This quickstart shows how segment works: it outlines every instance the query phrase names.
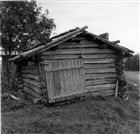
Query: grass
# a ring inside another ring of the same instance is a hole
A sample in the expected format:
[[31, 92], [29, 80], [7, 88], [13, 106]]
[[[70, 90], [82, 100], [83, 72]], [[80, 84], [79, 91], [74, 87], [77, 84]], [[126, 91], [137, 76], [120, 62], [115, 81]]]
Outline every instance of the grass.
[[89, 99], [78, 100], [72, 103], [60, 106], [56, 105], [57, 106], [47, 106], [31, 104], [32, 103], [22, 100], [23, 101], [18, 101], [7, 99], [2, 100], [2, 134], [94, 134], [92, 133], [99, 134], [139, 134], [139, 120], [140, 122], [139, 113], [139, 98], [140, 100], [139, 91], [139, 87], [132, 84], [138, 82], [134, 80], [129, 78], [131, 83], [128, 87], [128, 94], [129, 98], [128, 100], [124, 100], [118, 97], [117, 98], [111, 97], [100, 97], [102, 96], [87, 98]]
[[140, 85], [140, 81], [139, 80], [140, 76], [140, 72], [136, 71], [126, 71], [125, 73], [127, 81], [132, 84], [135, 84]]

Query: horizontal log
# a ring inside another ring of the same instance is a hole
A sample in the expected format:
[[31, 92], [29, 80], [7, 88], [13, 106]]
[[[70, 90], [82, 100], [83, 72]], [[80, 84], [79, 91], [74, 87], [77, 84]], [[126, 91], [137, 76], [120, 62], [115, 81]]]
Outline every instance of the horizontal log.
[[104, 44], [100, 45], [101, 50], [102, 49], [104, 49], [108, 48], [108, 45], [107, 44]]
[[106, 79], [96, 80], [90, 80], [86, 81], [86, 86], [96, 85], [101, 84], [112, 83], [116, 82], [116, 79], [114, 78], [110, 79]]
[[85, 69], [90, 68], [94, 69], [98, 69], [102, 68], [100, 69], [107, 68], [115, 68], [116, 67], [115, 63], [110, 63], [106, 64], [102, 63], [104, 64], [99, 64], [89, 63], [85, 63], [84, 66]]
[[21, 68], [25, 70], [28, 69], [38, 69], [38, 67], [36, 66], [24, 66]]
[[23, 84], [18, 84], [18, 89], [22, 89], [23, 88]]
[[24, 82], [22, 80], [18, 80], [17, 82], [18, 84], [22, 84]]
[[104, 91], [96, 92], [92, 92], [92, 95], [95, 96], [99, 95], [103, 96], [107, 96], [114, 95], [115, 91], [113, 90], [106, 90]]
[[41, 76], [36, 74], [22, 74], [23, 79], [24, 78], [28, 78], [33, 79], [39, 81], [41, 81]]
[[116, 84], [104, 84], [102, 85], [98, 85], [92, 86], [88, 86], [85, 88], [89, 91], [101, 91], [108, 90], [115, 89]]
[[82, 56], [81, 58], [81, 54], [64, 54], [58, 55], [60, 54], [56, 55], [55, 54], [53, 55], [45, 55], [40, 58], [44, 60], [45, 59], [57, 60], [66, 59], [71, 59], [86, 58], [100, 59], [105, 58], [115, 58], [118, 56], [114, 54], [82, 54]]
[[29, 88], [24, 86], [24, 91], [26, 92], [32, 96], [36, 98], [40, 98], [42, 96], [37, 93], [33, 91]]
[[32, 80], [28, 78], [23, 78], [23, 82], [26, 82], [31, 84], [39, 88], [41, 87], [41, 82], [34, 80]]
[[115, 73], [106, 73], [102, 74], [85, 74], [85, 76], [86, 80], [91, 79], [95, 80], [96, 79], [100, 79], [113, 78], [117, 78], [117, 74]]
[[84, 59], [84, 63], [115, 63], [115, 58], [106, 58], [104, 59]]
[[111, 53], [117, 53], [113, 50], [109, 49], [100, 49], [96, 48], [92, 49], [86, 49], [80, 48], [76, 49], [77, 48], [73, 49], [58, 49], [54, 51], [49, 50], [51, 51], [44, 51], [43, 54], [44, 55], [61, 54], [82, 54], [80, 53], [86, 54], [84, 53], [88, 54], [92, 54], [91, 53], [95, 54], [99, 54], [100, 52], [100, 54]]
[[61, 49], [68, 48], [99, 48], [99, 44], [92, 42], [94, 43], [90, 42], [85, 43], [87, 44], [83, 43], [77, 43], [71, 42], [73, 43], [64, 43], [59, 46], [59, 48], [63, 48]]
[[25, 82], [23, 82], [23, 85], [31, 89], [41, 95], [42, 91], [41, 90], [41, 86], [40, 88], [29, 83]]
[[26, 70], [22, 70], [22, 73], [29, 74], [40, 74], [39, 69], [30, 69]]
[[113, 73], [111, 72], [115, 73], [116, 71], [116, 69], [114, 68], [107, 68], [95, 69], [87, 68], [89, 69], [85, 69], [85, 73], [87, 74], [90, 73], [88, 74], [95, 73], [93, 74], [98, 73]]

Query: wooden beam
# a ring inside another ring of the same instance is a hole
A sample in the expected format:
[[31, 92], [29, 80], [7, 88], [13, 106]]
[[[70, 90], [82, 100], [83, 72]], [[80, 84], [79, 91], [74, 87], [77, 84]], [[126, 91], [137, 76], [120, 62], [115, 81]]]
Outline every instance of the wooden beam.
[[95, 80], [96, 79], [100, 79], [113, 78], [117, 78], [117, 74], [115, 73], [106, 73], [102, 74], [85, 74], [85, 76], [86, 80], [91, 79]]
[[[55, 60], [68, 59], [75, 59], [80, 58], [81, 53], [79, 54], [58, 54], [54, 55], [56, 54], [52, 55], [44, 55], [40, 58], [44, 60], [46, 59], [49, 60], [49, 59], [51, 60]], [[82, 58], [88, 58], [86, 59], [90, 58], [89, 59], [93, 58], [94, 59], [109, 58], [115, 58], [118, 56], [115, 54], [84, 54], [83, 53]]]
[[115, 66], [116, 68], [115, 63], [107, 63], [103, 64], [105, 63], [101, 64], [103, 63], [99, 64], [97, 64], [91, 63], [93, 64], [89, 63], [85, 63], [84, 66], [85, 69], [92, 68], [93, 69], [97, 69], [110, 68], [115, 68]]
[[95, 92], [100, 91], [108, 90], [115, 89], [115, 86], [117, 85], [113, 84], [105, 84], [101, 85], [88, 86], [85, 88], [89, 91], [97, 91]]
[[41, 87], [40, 88], [31, 84], [27, 82], [23, 82], [23, 84], [24, 86], [29, 88], [41, 95], [42, 94]]
[[100, 45], [100, 48], [103, 49], [107, 49], [108, 47], [108, 45], [107, 44], [104, 44]]
[[28, 78], [23, 78], [23, 82], [26, 82], [31, 84], [39, 88], [41, 87], [41, 82], [34, 80], [32, 80]]
[[24, 91], [33, 96], [36, 98], [42, 98], [40, 97], [42, 96], [37, 93], [33, 91], [29, 88], [24, 86]]
[[99, 48], [99, 44], [98, 44], [94, 42], [86, 41], [88, 42], [83, 42], [81, 41], [80, 43], [68, 42], [62, 43], [58, 48], [64, 49], [67, 48]]
[[38, 69], [38, 67], [36, 66], [24, 66], [23, 65], [22, 70], [31, 69]]
[[51, 50], [45, 51], [44, 50], [43, 55], [48, 55], [63, 54], [82, 54], [80, 53], [87, 54], [114, 54], [117, 52], [111, 49], [97, 49], [99, 48], [89, 49], [79, 48], [77, 49], [58, 49], [53, 51]]
[[105, 63], [115, 63], [116, 59], [114, 58], [106, 58], [104, 59], [84, 59], [84, 63], [95, 63], [93, 64], [98, 63], [98, 64]]
[[115, 40], [117, 41], [111, 41], [111, 43], [117, 44], [115, 43], [120, 43], [120, 40]]
[[8, 61], [12, 61], [19, 60], [21, 57], [21, 59], [26, 57], [30, 55], [30, 56], [36, 53], [39, 53], [41, 50], [44, 51], [44, 49], [47, 50], [55, 46], [56, 46], [61, 43], [71, 38], [76, 36], [77, 35], [81, 33], [87, 28], [89, 27], [85, 26], [83, 27], [78, 29], [74, 31], [64, 35], [55, 39], [55, 38], [50, 42], [46, 43], [48, 44], [42, 45], [40, 46], [31, 50], [25, 52], [21, 54], [20, 55], [13, 58]]
[[106, 79], [94, 80], [90, 80], [86, 81], [86, 86], [89, 86], [103, 84], [110, 84], [116, 82], [116, 79], [114, 78], [110, 79]]
[[26, 70], [22, 70], [21, 72], [24, 74], [39, 74], [39, 69], [30, 69]]
[[38, 75], [32, 74], [22, 74], [23, 79], [24, 78], [26, 78], [35, 79], [33, 80], [41, 81], [41, 76], [37, 74]]
[[114, 68], [107, 68], [95, 69], [87, 68], [89, 69], [85, 69], [85, 73], [87, 74], [91, 74], [92, 73], [96, 74], [99, 73], [97, 74], [102, 73], [115, 73], [116, 71], [116, 69]]
[[115, 94], [115, 99], [117, 97], [118, 91], [118, 79], [116, 83]]

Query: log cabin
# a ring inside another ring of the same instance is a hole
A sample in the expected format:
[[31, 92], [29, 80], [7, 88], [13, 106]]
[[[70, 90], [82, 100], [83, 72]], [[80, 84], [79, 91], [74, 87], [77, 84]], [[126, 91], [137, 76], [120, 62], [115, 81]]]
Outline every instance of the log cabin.
[[45, 100], [46, 103], [52, 103], [59, 102], [72, 99], [76, 97], [81, 96], [88, 94], [97, 95], [105, 95], [103, 96], [111, 95], [118, 96], [116, 95], [124, 93], [127, 84], [124, 73], [125, 67], [125, 58], [133, 55], [133, 51], [117, 44], [121, 42], [119, 40], [115, 41], [109, 41], [109, 34], [105, 33], [100, 35], [96, 35], [87, 31], [87, 26], [80, 28], [76, 28], [50, 38], [50, 41], [45, 44], [38, 44], [38, 46], [32, 48], [9, 60], [10, 62], [14, 62], [17, 66], [17, 76], [18, 90], [27, 93], [29, 98], [33, 99], [40, 99]]

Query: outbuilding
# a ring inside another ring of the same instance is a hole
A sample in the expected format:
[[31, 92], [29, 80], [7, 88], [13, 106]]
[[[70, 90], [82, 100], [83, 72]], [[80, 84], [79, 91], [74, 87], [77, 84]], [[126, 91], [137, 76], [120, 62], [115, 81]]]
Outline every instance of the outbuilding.
[[59, 35], [52, 37], [48, 43], [39, 45], [29, 50], [22, 53], [14, 58], [10, 59], [10, 62], [14, 62], [17, 66], [17, 76], [18, 90], [26, 92], [30, 98], [35, 99], [42, 99], [49, 103], [53, 103], [68, 100], [74, 98], [78, 96], [82, 96], [87, 94], [100, 95], [116, 95], [124, 92], [124, 88], [127, 84], [124, 73], [125, 66], [124, 62], [126, 57], [132, 56], [134, 52], [127, 48], [118, 45], [119, 41], [109, 41], [109, 34], [107, 33], [99, 35], [96, 35], [85, 30], [87, 27], [86, 25], [85, 27], [73, 29]]

